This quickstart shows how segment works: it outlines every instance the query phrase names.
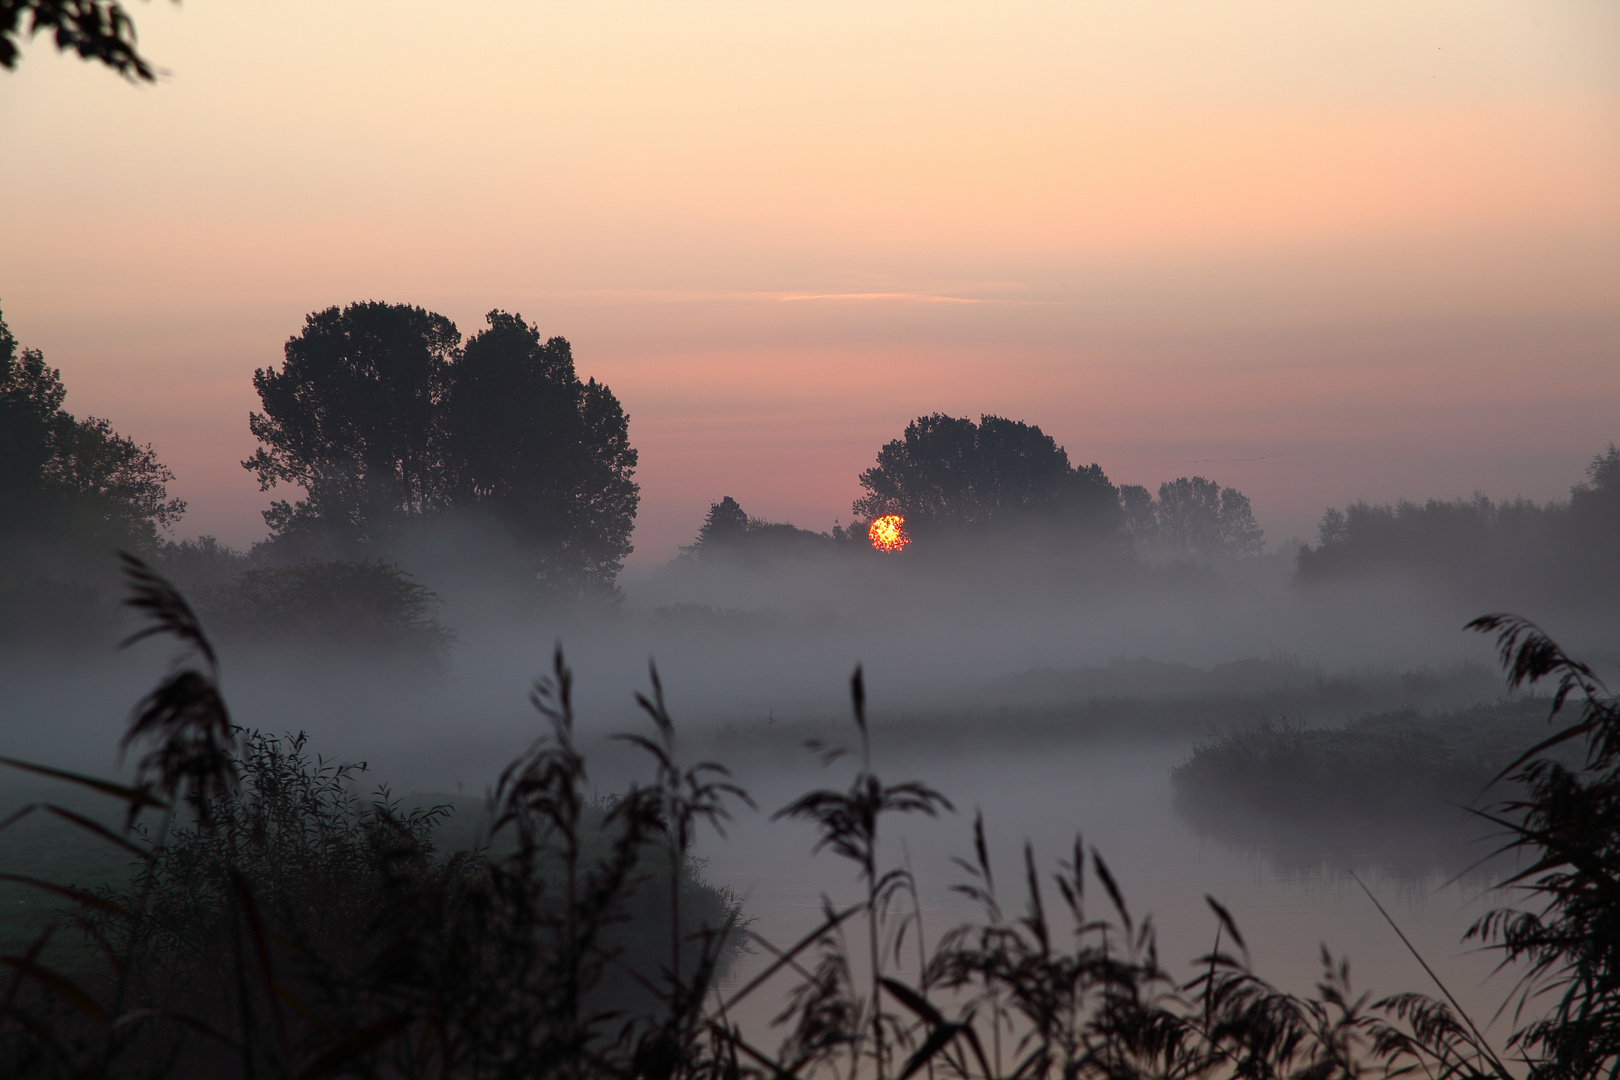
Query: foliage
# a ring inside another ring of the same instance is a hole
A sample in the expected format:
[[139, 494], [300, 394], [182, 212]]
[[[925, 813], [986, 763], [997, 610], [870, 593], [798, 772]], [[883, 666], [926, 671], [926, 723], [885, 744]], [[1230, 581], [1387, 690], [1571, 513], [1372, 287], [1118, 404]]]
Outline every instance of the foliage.
[[1059, 537], [1096, 540], [1111, 538], [1119, 526], [1117, 492], [1098, 466], [1072, 467], [1064, 449], [1038, 427], [989, 415], [974, 420], [934, 414], [911, 421], [901, 439], [892, 440], [880, 449], [876, 464], [859, 476], [866, 493], [852, 504], [857, 519], [867, 520], [892, 513], [906, 517], [908, 532], [917, 537], [1011, 531], [1039, 527]]
[[[881, 818], [891, 814], [920, 813], [931, 817], [954, 808], [944, 796], [917, 780], [887, 786], [872, 771], [862, 670], [858, 667], [851, 680], [851, 695], [860, 743], [861, 766], [846, 791], [825, 789], [809, 792], [778, 812], [774, 817], [814, 821], [820, 833], [815, 849], [829, 848], [857, 866], [867, 894], [861, 909], [867, 926], [867, 953], [871, 982], [866, 997], [853, 990], [847, 959], [828, 943], [822, 967], [795, 990], [793, 1001], [804, 1004], [788, 1044], [791, 1049], [790, 1069], [797, 1072], [826, 1062], [846, 1047], [851, 1055], [851, 1076], [866, 1056], [881, 1080], [891, 1064], [893, 1038], [886, 1043], [885, 1031], [894, 1026], [894, 1017], [884, 1010], [883, 950], [880, 945], [888, 908], [902, 892], [909, 893], [915, 908], [916, 886], [909, 869], [879, 870], [878, 835]], [[891, 989], [891, 995], [905, 1002], [908, 993]], [[836, 748], [825, 752], [826, 757], [842, 756], [845, 751]]]
[[107, 420], [90, 417], [77, 422], [57, 445], [55, 456], [47, 470], [47, 482], [65, 496], [86, 531], [124, 539], [149, 549], [157, 543], [157, 530], [171, 527], [185, 511], [185, 501], [167, 496], [167, 484], [175, 478], [172, 472], [158, 460], [150, 444], [142, 446], [114, 431]]
[[1119, 490], [1123, 531], [1138, 552], [1147, 552], [1157, 543], [1159, 534], [1157, 513], [1152, 492], [1142, 485], [1120, 485]]
[[[1502, 850], [1523, 853], [1529, 862], [1509, 880], [1541, 906], [1533, 910], [1497, 909], [1472, 926], [1468, 935], [1500, 949], [1504, 965], [1525, 965], [1520, 987], [1521, 1007], [1554, 997], [1551, 1012], [1515, 1032], [1511, 1043], [1532, 1058], [1531, 1077], [1555, 1080], [1613, 1075], [1620, 1066], [1620, 705], [1587, 665], [1573, 659], [1531, 622], [1510, 615], [1490, 615], [1471, 622], [1471, 629], [1496, 633], [1501, 660], [1511, 686], [1556, 679], [1550, 719], [1556, 718], [1573, 698], [1579, 702], [1578, 717], [1516, 758], [1500, 774], [1522, 785], [1525, 791], [1484, 816], [1508, 832]], [[1546, 753], [1565, 744], [1584, 745], [1584, 762], [1571, 769]]]
[[253, 560], [248, 554], [225, 545], [212, 535], [205, 535], [192, 539], [185, 539], [177, 542], [160, 540], [151, 561], [167, 578], [183, 589], [205, 588], [221, 584], [233, 576], [249, 568]]
[[1176, 558], [1207, 559], [1259, 555], [1264, 549], [1263, 533], [1254, 518], [1248, 497], [1231, 487], [1222, 488], [1217, 482], [1198, 476], [1180, 478], [1160, 484], [1157, 500], [1141, 485], [1127, 485], [1120, 487], [1120, 502], [1125, 531], [1140, 554]]
[[1405, 567], [1433, 574], [1461, 564], [1479, 573], [1494, 555], [1545, 550], [1558, 509], [1520, 500], [1499, 504], [1478, 493], [1473, 498], [1448, 501], [1432, 499], [1422, 504], [1404, 500], [1392, 505], [1372, 505], [1361, 502], [1327, 510], [1319, 526], [1317, 548], [1302, 550], [1298, 562], [1302, 578], [1313, 579], [1341, 576], [1378, 567]]
[[117, 0], [0, 0], [0, 66], [14, 71], [20, 59], [19, 40], [25, 33], [30, 39], [42, 31], [50, 32], [59, 51], [73, 50], [83, 59], [96, 61], [132, 80], [154, 81], [157, 73], [137, 51], [135, 29], [127, 11]]
[[245, 464], [265, 490], [284, 482], [303, 487], [307, 496], [296, 503], [278, 499], [265, 514], [277, 549], [297, 555], [350, 558], [393, 553], [424, 528], [447, 523], [451, 515], [502, 531], [523, 553], [525, 576], [551, 589], [570, 593], [609, 588], [625, 557], [639, 496], [626, 415], [606, 385], [579, 380], [565, 339], [540, 340], [538, 330], [514, 315], [492, 310], [487, 328], [463, 344], [452, 321], [417, 307], [370, 302], [311, 314], [301, 334], [288, 341], [282, 370], [259, 369], [254, 380], [264, 411], [250, 416], [250, 429], [263, 445]]
[[92, 554], [98, 559], [117, 546], [151, 552], [159, 541], [159, 530], [171, 527], [185, 511], [185, 501], [167, 496], [167, 485], [175, 478], [149, 445], [140, 445], [113, 430], [109, 421], [93, 417], [77, 419], [62, 408], [66, 393], [58, 370], [46, 366], [40, 350], [22, 349], [0, 318], [0, 544], [32, 550], [33, 559], [61, 562]]

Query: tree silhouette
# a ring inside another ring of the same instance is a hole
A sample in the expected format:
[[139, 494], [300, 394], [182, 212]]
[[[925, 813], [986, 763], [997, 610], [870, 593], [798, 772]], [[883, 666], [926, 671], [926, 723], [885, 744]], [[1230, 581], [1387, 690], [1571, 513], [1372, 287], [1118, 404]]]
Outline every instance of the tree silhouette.
[[0, 315], [0, 541], [54, 548], [59, 554], [84, 555], [95, 549], [126, 547], [147, 550], [156, 545], [158, 529], [170, 526], [185, 512], [184, 501], [167, 496], [167, 484], [175, 478], [151, 449], [115, 432], [108, 420], [91, 417], [79, 420], [62, 408], [66, 393], [59, 371], [47, 366], [40, 350], [21, 349]]
[[1620, 529], [1620, 451], [1612, 445], [1588, 462], [1585, 481], [1571, 487], [1568, 501], [1493, 500], [1480, 493], [1453, 500], [1399, 501], [1381, 506], [1363, 501], [1327, 509], [1320, 520], [1316, 547], [1302, 547], [1297, 560], [1302, 581], [1342, 579], [1372, 573], [1394, 573], [1415, 576], [1426, 584], [1501, 603], [1505, 592], [1517, 603], [1536, 601], [1545, 605], [1551, 597], [1581, 605], [1620, 594], [1620, 569], [1613, 556], [1613, 538]]
[[832, 535], [799, 528], [789, 523], [773, 522], [748, 515], [733, 497], [725, 496], [718, 502], [712, 503], [694, 543], [681, 548], [682, 555], [703, 558], [720, 556], [759, 560], [801, 557], [829, 548], [835, 539]]
[[275, 543], [292, 553], [352, 557], [388, 553], [422, 527], [454, 518], [494, 528], [514, 542], [535, 582], [567, 593], [611, 584], [627, 553], [640, 491], [631, 478], [638, 457], [628, 441], [628, 418], [606, 385], [578, 379], [567, 340], [545, 340], [519, 316], [492, 310], [486, 328], [462, 345], [460, 333], [448, 318], [410, 305], [369, 302], [316, 312], [287, 344], [283, 368], [257, 370], [254, 380], [264, 411], [250, 415], [250, 428], [263, 445], [243, 466], [256, 473], [264, 490], [286, 481], [306, 489], [300, 502], [277, 501], [265, 515]]
[[1117, 492], [1097, 464], [1073, 468], [1064, 449], [1038, 427], [987, 414], [978, 422], [936, 413], [909, 423], [902, 438], [889, 442], [879, 452], [876, 465], [861, 474], [860, 483], [867, 492], [852, 505], [857, 518], [869, 519], [888, 514], [903, 515], [912, 536], [977, 533], [1043, 526], [1070, 537], [1102, 538], [1116, 534], [1120, 515]]
[[1183, 477], [1160, 485], [1157, 506], [1158, 541], [1169, 553], [1205, 558], [1223, 555], [1239, 556], [1259, 554], [1263, 549], [1263, 532], [1255, 521], [1248, 498], [1233, 488], [1221, 488], [1217, 482], [1200, 477]]
[[125, 8], [115, 0], [0, 0], [0, 67], [14, 71], [20, 59], [20, 38], [31, 38], [43, 31], [51, 33], [59, 51], [76, 51], [81, 58], [99, 62], [131, 80], [153, 81], [157, 73], [137, 51], [135, 27]]
[[445, 506], [444, 479], [435, 427], [450, 365], [460, 345], [460, 335], [451, 320], [418, 307], [371, 302], [331, 308], [309, 315], [302, 333], [286, 342], [283, 370], [258, 369], [253, 378], [264, 412], [250, 414], [249, 427], [262, 446], [243, 466], [256, 474], [263, 491], [284, 481], [304, 487], [307, 497], [299, 502], [277, 501], [264, 515], [275, 536], [335, 547], [386, 545], [401, 523]]
[[73, 421], [61, 408], [66, 393], [58, 371], [47, 367], [39, 350], [18, 350], [18, 344], [0, 316], [0, 505], [8, 511], [0, 517], [0, 528], [8, 532], [23, 528], [28, 521], [37, 519], [44, 510], [47, 468], [55, 453], [55, 446]]
[[1159, 536], [1158, 518], [1153, 495], [1144, 485], [1120, 485], [1119, 490], [1122, 519], [1122, 529], [1138, 551], [1146, 550], [1157, 544]]
[[444, 453], [450, 505], [495, 519], [533, 560], [532, 569], [540, 580], [564, 590], [609, 586], [632, 547], [630, 539], [640, 488], [632, 479], [638, 452], [629, 444], [627, 415], [609, 388], [593, 379], [582, 382], [576, 373], [568, 341], [558, 336], [542, 342], [538, 329], [517, 315], [494, 310], [487, 314], [488, 327], [467, 341], [464, 354], [450, 369], [444, 412]]
[[1603, 538], [1612, 539], [1620, 529], [1620, 450], [1612, 442], [1605, 453], [1596, 455], [1586, 468], [1587, 480], [1572, 487], [1569, 505], [1569, 513], [1578, 536], [1589, 546], [1601, 543]]
[[695, 552], [701, 553], [723, 548], [733, 548], [741, 544], [747, 536], [750, 519], [734, 498], [728, 495], [723, 497], [719, 502], [711, 504], [710, 509], [692, 547]]

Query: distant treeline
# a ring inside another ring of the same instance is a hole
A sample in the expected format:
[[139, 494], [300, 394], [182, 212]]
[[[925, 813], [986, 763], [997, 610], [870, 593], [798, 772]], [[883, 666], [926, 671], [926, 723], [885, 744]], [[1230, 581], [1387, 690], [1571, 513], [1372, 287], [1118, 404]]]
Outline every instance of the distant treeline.
[[[61, 578], [74, 563], [99, 562], [113, 549], [131, 550], [153, 560], [187, 586], [225, 595], [225, 578], [245, 573], [280, 574], [294, 566], [376, 565], [461, 564], [465, 573], [543, 598], [613, 596], [640, 500], [627, 417], [608, 386], [577, 376], [569, 344], [506, 312], [491, 311], [484, 329], [466, 339], [445, 316], [412, 305], [365, 302], [313, 313], [285, 347], [283, 365], [253, 375], [262, 409], [248, 418], [260, 448], [243, 464], [267, 491], [288, 482], [304, 497], [276, 500], [264, 514], [270, 535], [247, 553], [230, 552], [207, 537], [177, 545], [166, 538], [186, 508], [166, 493], [173, 476], [151, 450], [117, 434], [103, 420], [78, 421], [61, 408], [66, 388], [37, 350], [21, 350], [0, 321], [0, 439], [4, 439], [4, 555], [9, 566]], [[1156, 496], [1141, 486], [1116, 487], [1097, 464], [1078, 466], [1040, 427], [987, 414], [976, 421], [934, 413], [913, 420], [861, 475], [852, 524], [821, 533], [751, 517], [729, 496], [714, 504], [688, 556], [744, 552], [781, 556], [838, 548], [866, 550], [866, 528], [875, 517], [900, 515], [914, 551], [966, 551], [987, 543], [1020, 551], [1203, 560], [1259, 553], [1264, 540], [1245, 495], [1200, 476], [1162, 483]], [[260, 596], [266, 578], [229, 587]]]
[[853, 523], [824, 534], [752, 517], [729, 495], [712, 504], [696, 540], [682, 552], [689, 557], [792, 555], [840, 546], [866, 547], [866, 527], [881, 516], [902, 516], [905, 536], [920, 551], [944, 549], [956, 553], [986, 544], [1005, 550], [1203, 560], [1254, 555], [1264, 551], [1263, 534], [1243, 493], [1202, 477], [1184, 477], [1160, 484], [1157, 497], [1140, 485], [1115, 486], [1097, 464], [1071, 466], [1066, 450], [1037, 426], [990, 415], [974, 420], [933, 413], [910, 422], [902, 436], [880, 448], [876, 464], [859, 475], [864, 494], [852, 503]]
[[[439, 599], [401, 567], [425, 571], [435, 584], [471, 581], [532, 602], [614, 600], [639, 501], [627, 416], [609, 387], [576, 374], [570, 344], [507, 312], [490, 311], [486, 327], [466, 339], [449, 318], [413, 305], [365, 302], [313, 312], [285, 347], [283, 365], [253, 375], [262, 409], [247, 419], [260, 448], [243, 464], [267, 491], [291, 483], [303, 497], [277, 499], [264, 514], [270, 535], [247, 552], [234, 552], [206, 537], [177, 544], [168, 538], [186, 506], [167, 492], [173, 475], [154, 453], [96, 418], [78, 419], [63, 408], [66, 387], [38, 350], [22, 349], [0, 318], [0, 588], [12, 621], [47, 618], [71, 637], [73, 620], [94, 609], [116, 548], [140, 553], [194, 591], [225, 634], [313, 634], [313, 626], [373, 628], [361, 636], [388, 643], [411, 637], [433, 652], [448, 638], [431, 614]], [[851, 522], [822, 533], [752, 516], [729, 494], [713, 504], [682, 560], [792, 560], [834, 552], [872, 558], [866, 530], [878, 517], [901, 517], [904, 557], [1006, 555], [1119, 568], [1134, 562], [1214, 562], [1260, 555], [1265, 538], [1245, 494], [1203, 476], [1177, 477], [1157, 487], [1113, 483], [1096, 463], [1081, 465], [1038, 426], [987, 414], [976, 420], [937, 413], [918, 417], [861, 474]], [[1620, 574], [1607, 548], [1620, 522], [1620, 453], [1611, 445], [1565, 502], [1436, 501], [1328, 510], [1316, 546], [1299, 550], [1298, 578], [1308, 584], [1395, 570], [1468, 592], [1482, 582], [1510, 580], [1555, 594], [1615, 586]]]
[[1615, 538], [1620, 535], [1620, 451], [1612, 443], [1605, 453], [1595, 456], [1586, 469], [1586, 481], [1573, 486], [1568, 500], [1539, 504], [1523, 499], [1495, 502], [1480, 493], [1469, 499], [1370, 505], [1362, 501], [1323, 514], [1317, 547], [1302, 547], [1298, 557], [1298, 576], [1303, 583], [1346, 580], [1376, 573], [1398, 573], [1423, 579], [1441, 588], [1468, 592], [1491, 582], [1514, 582], [1541, 595], [1612, 593], [1620, 583], [1620, 560], [1615, 559]]

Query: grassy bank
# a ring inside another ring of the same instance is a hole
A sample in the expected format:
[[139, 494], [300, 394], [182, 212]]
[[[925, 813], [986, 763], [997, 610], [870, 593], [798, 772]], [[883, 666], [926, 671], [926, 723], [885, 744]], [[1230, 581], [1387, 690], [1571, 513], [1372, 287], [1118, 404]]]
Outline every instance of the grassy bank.
[[[4, 831], [4, 874], [57, 884], [131, 908], [144, 902], [151, 921], [172, 923], [193, 950], [212, 946], [193, 932], [221, 909], [221, 884], [231, 868], [244, 869], [276, 932], [289, 940], [328, 942], [370, 935], [385, 888], [378, 851], [391, 845], [430, 861], [439, 872], [460, 864], [476, 874], [485, 861], [511, 857], [518, 840], [494, 829], [487, 800], [425, 792], [396, 799], [386, 788], [367, 787], [363, 770], [322, 761], [306, 748], [302, 736], [278, 737], [250, 731], [244, 735], [239, 788], [215, 797], [208, 811], [214, 824], [203, 828], [196, 812], [184, 812], [168, 823], [149, 814], [127, 835], [135, 850], [116, 846], [51, 807], [122, 833], [124, 808], [82, 788], [7, 769], [0, 778], [0, 818], [23, 814]], [[622, 916], [605, 932], [601, 946], [620, 960], [604, 981], [605, 999], [646, 1008], [637, 980], [655, 978], [668, 949], [670, 861], [654, 834], [635, 852], [638, 871], [625, 884]], [[17, 956], [50, 930], [45, 958], [69, 971], [95, 968], [99, 952], [88, 929], [112, 930], [82, 904], [24, 881], [0, 880], [0, 954]], [[683, 938], [744, 921], [735, 896], [702, 880], [700, 863], [688, 856], [677, 865]], [[578, 837], [582, 872], [590, 875], [612, 858], [619, 834], [612, 798], [583, 806]], [[534, 888], [560, 894], [566, 874], [559, 852], [548, 847], [536, 859]], [[720, 958], [727, 963], [743, 940], [734, 932]]]
[[1488, 853], [1492, 826], [1468, 811], [1505, 798], [1512, 785], [1491, 783], [1518, 754], [1547, 735], [1547, 700], [1527, 698], [1431, 713], [1407, 709], [1375, 713], [1332, 726], [1311, 727], [1284, 717], [1265, 717], [1230, 726], [1198, 743], [1172, 775], [1177, 811], [1201, 832], [1262, 850], [1284, 866], [1349, 865], [1376, 860], [1413, 873], [1461, 870]]

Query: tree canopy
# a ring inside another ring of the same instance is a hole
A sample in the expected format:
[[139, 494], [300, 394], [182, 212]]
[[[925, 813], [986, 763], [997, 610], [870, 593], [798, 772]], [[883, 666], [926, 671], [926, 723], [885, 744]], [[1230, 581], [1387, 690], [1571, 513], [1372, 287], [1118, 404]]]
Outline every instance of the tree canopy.
[[172, 525], [185, 511], [185, 501], [168, 496], [167, 485], [175, 478], [152, 449], [116, 432], [108, 420], [92, 417], [77, 419], [62, 407], [67, 393], [58, 370], [47, 366], [39, 349], [21, 349], [0, 315], [0, 540], [10, 546], [29, 544], [67, 556], [116, 547], [150, 550], [157, 542], [158, 530]]
[[287, 342], [282, 370], [258, 369], [253, 378], [264, 412], [250, 414], [249, 427], [262, 446], [243, 465], [257, 475], [263, 490], [285, 481], [303, 487], [308, 495], [300, 502], [276, 501], [265, 518], [276, 535], [313, 534], [357, 545], [386, 544], [401, 523], [446, 506], [446, 481], [439, 427], [449, 370], [460, 348], [460, 335], [451, 320], [418, 307], [369, 302], [309, 314], [302, 332]]
[[249, 417], [261, 449], [243, 463], [267, 490], [285, 481], [305, 488], [304, 500], [278, 500], [265, 515], [275, 541], [298, 552], [351, 557], [389, 552], [425, 524], [456, 519], [497, 527], [519, 548], [528, 570], [547, 588], [572, 590], [611, 583], [627, 553], [640, 490], [631, 478], [638, 458], [628, 439], [628, 418], [606, 385], [579, 380], [566, 339], [545, 339], [519, 316], [491, 310], [487, 327], [465, 343], [449, 318], [410, 305], [367, 302], [310, 314], [301, 333], [287, 342], [282, 369], [259, 369], [253, 379], [264, 410]]
[[541, 341], [538, 329], [516, 315], [491, 310], [486, 328], [468, 341], [463, 355], [452, 366], [444, 416], [444, 462], [451, 506], [491, 516], [539, 561], [535, 569], [546, 579], [610, 584], [632, 547], [630, 537], [639, 500], [639, 487], [632, 479], [638, 453], [629, 443], [627, 415], [609, 388], [593, 379], [582, 382], [576, 372], [569, 343], [560, 336]]
[[869, 520], [889, 513], [905, 516], [907, 532], [916, 537], [977, 533], [1043, 526], [1059, 536], [1101, 538], [1117, 533], [1120, 512], [1116, 490], [1097, 464], [1073, 468], [1063, 447], [1036, 426], [987, 414], [975, 421], [936, 413], [911, 421], [902, 438], [890, 441], [879, 452], [876, 464], [859, 476], [866, 493], [852, 504], [856, 518]]

